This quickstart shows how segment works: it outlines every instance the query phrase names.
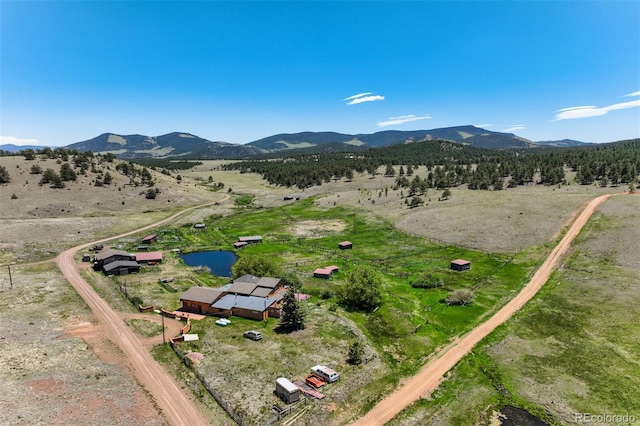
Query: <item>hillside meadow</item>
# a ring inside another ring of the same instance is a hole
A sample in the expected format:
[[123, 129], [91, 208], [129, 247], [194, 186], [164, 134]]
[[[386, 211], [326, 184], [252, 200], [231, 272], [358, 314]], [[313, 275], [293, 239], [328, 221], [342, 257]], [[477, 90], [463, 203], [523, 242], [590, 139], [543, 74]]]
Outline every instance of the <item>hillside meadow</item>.
[[640, 195], [611, 197], [582, 231], [561, 268], [553, 274], [542, 291], [519, 312], [482, 342], [452, 370], [448, 379], [431, 397], [418, 402], [395, 418], [391, 425], [474, 425], [489, 422], [495, 410], [506, 404], [524, 408], [551, 424], [582, 424], [581, 414], [628, 416], [615, 424], [630, 425], [640, 421], [640, 343], [637, 337], [640, 333], [637, 318], [640, 313], [640, 262], [636, 256], [640, 232], [638, 228]]
[[[453, 187], [451, 199], [440, 201], [441, 192], [428, 192], [425, 206], [411, 209], [404, 204], [401, 192], [393, 189], [393, 179], [357, 175], [352, 182], [335, 181], [301, 191], [268, 185], [258, 175], [219, 170], [220, 162], [207, 161], [193, 169], [167, 175], [151, 172], [160, 191], [154, 201], [144, 198], [145, 187], [129, 185], [129, 178], [114, 172], [112, 164], [97, 165], [102, 174], [111, 167], [113, 184], [96, 188], [91, 173], [61, 190], [37, 185], [37, 177], [28, 173], [31, 162], [19, 157], [1, 157], [0, 161], [11, 173], [12, 183], [0, 186], [0, 264], [15, 263], [21, 280], [39, 279], [20, 264], [49, 259], [64, 248], [139, 227], [191, 205], [220, 200], [228, 193], [233, 199], [181, 216], [175, 223], [156, 230], [165, 245], [165, 262], [161, 266], [143, 268], [142, 274], [126, 277], [128, 289], [146, 303], [171, 309], [179, 307], [178, 294], [196, 283], [217, 287], [226, 280], [185, 267], [176, 255], [166, 252], [169, 248], [228, 248], [238, 235], [264, 234], [267, 244], [250, 248], [244, 252], [272, 256], [301, 278], [304, 290], [314, 297], [306, 304], [308, 329], [291, 336], [274, 334], [275, 320], [259, 325], [242, 319], [223, 331], [207, 319], [193, 326], [202, 338], [193, 348], [208, 354], [201, 368], [212, 377], [226, 377], [220, 384], [239, 411], [254, 419], [269, 417], [273, 382], [281, 374], [302, 377], [308, 370], [309, 359], [332, 364], [343, 370], [346, 380], [326, 391], [329, 398], [311, 408], [311, 414], [301, 417], [299, 424], [311, 424], [320, 417], [331, 424], [342, 424], [357, 417], [398, 384], [402, 377], [413, 373], [437, 349], [499, 308], [525, 281], [559, 235], [574, 211], [586, 200], [604, 192], [618, 192], [620, 188], [572, 185], [558, 187], [530, 186], [502, 191], [473, 191]], [[332, 293], [355, 263], [371, 264], [384, 275], [384, 304], [373, 314], [344, 311]], [[124, 312], [134, 310], [120, 295], [115, 281], [88, 270], [82, 274], [111, 305]], [[253, 349], [240, 335], [246, 327], [259, 328], [265, 336], [264, 348], [267, 354], [260, 375], [255, 376]], [[432, 291], [412, 289], [407, 278], [425, 270], [433, 270], [447, 278], [445, 288]], [[346, 366], [346, 353], [352, 340], [361, 339], [374, 361], [356, 370]], [[189, 374], [160, 346], [153, 353], [188, 384], [197, 400], [206, 400]], [[474, 288], [477, 300], [470, 307], [447, 307], [439, 301], [454, 288]], [[326, 263], [338, 264], [343, 270], [330, 282], [311, 278], [312, 270]], [[60, 310], [52, 313], [60, 323], [86, 308], [81, 302], [62, 301]], [[448, 260], [460, 257], [472, 260], [472, 270], [462, 275], [448, 271]], [[351, 253], [337, 253], [334, 245], [346, 238], [357, 243]], [[141, 235], [112, 242], [114, 246], [133, 249]], [[157, 283], [163, 276], [175, 276], [174, 291]], [[0, 276], [6, 298], [17, 290], [7, 287], [8, 277], [3, 269]], [[194, 222], [207, 222], [207, 235], [193, 234]], [[478, 403], [485, 409], [502, 400], [489, 396]], [[260, 386], [247, 386], [246, 377], [251, 374]], [[54, 160], [43, 160], [43, 167], [59, 167]], [[57, 288], [70, 290], [66, 283], [54, 280]], [[299, 201], [284, 201], [285, 196], [301, 197]], [[14, 356], [20, 356], [21, 345], [16, 345]], [[6, 312], [21, 308], [10, 305]], [[233, 365], [220, 359], [234, 359]]]

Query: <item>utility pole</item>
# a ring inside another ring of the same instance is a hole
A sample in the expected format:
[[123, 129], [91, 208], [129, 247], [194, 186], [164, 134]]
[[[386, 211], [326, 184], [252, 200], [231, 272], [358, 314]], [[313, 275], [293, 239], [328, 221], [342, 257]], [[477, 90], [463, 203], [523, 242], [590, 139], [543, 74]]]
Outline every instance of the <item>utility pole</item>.
[[162, 327], [163, 340], [163, 344], [166, 344], [165, 335], [165, 328], [164, 319], [164, 315], [161, 308]]
[[11, 272], [10, 265], [7, 265], [9, 275], [10, 285], [11, 289], [13, 287], [12, 278]]

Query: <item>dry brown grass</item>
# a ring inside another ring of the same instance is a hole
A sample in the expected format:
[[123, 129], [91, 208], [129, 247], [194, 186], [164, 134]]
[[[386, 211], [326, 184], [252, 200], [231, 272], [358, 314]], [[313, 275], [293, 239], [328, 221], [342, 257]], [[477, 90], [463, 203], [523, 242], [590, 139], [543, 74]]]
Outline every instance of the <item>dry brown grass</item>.
[[[29, 262], [53, 257], [61, 250], [82, 242], [95, 240], [148, 224], [167, 216], [172, 212], [189, 206], [222, 199], [223, 193], [215, 193], [187, 178], [178, 183], [174, 176], [170, 177], [156, 172], [152, 173], [160, 192], [155, 200], [147, 200], [144, 195], [148, 186], [128, 186], [129, 178], [115, 171], [115, 164], [107, 163], [97, 166], [98, 170], [106, 172], [108, 167], [114, 182], [110, 185], [96, 187], [91, 184], [97, 175], [88, 171], [88, 176], [78, 176], [77, 182], [67, 182], [64, 189], [53, 189], [46, 185], [37, 185], [42, 176], [29, 174], [32, 164], [39, 164], [43, 170], [49, 168], [58, 171], [60, 167], [54, 159], [28, 161], [21, 157], [0, 157], [0, 162], [11, 174], [11, 183], [0, 186], [0, 264]], [[14, 193], [17, 198], [12, 200]]]
[[[101, 424], [124, 425], [136, 424], [163, 425], [164, 420], [145, 392], [130, 374], [116, 348], [100, 334], [100, 329], [93, 322], [92, 314], [80, 298], [64, 280], [52, 262], [28, 267], [13, 266], [12, 271], [13, 288], [10, 287], [7, 270], [0, 271], [0, 323], [0, 366], [0, 381], [2, 385], [2, 409], [0, 413], [0, 424], [13, 425], [30, 425], [37, 424], [60, 425], [76, 424], [97, 425]], [[83, 339], [92, 343], [92, 351]]]

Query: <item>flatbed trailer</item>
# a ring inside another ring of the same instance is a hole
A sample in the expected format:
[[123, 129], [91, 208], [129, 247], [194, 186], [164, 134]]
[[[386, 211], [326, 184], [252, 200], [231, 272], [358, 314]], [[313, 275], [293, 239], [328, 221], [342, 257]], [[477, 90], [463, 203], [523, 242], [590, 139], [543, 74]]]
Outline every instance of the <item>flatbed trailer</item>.
[[306, 383], [300, 381], [297, 381], [293, 382], [295, 386], [299, 388], [301, 392], [307, 395], [317, 399], [323, 399], [325, 396], [321, 393], [317, 391], [311, 386]]

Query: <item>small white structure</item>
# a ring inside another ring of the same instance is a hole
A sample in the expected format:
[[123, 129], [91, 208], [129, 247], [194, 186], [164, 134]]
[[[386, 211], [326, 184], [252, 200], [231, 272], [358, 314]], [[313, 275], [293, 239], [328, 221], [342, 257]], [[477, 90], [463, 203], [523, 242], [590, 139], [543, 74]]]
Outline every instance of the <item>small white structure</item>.
[[197, 334], [183, 334], [183, 341], [187, 342], [190, 341], [198, 341], [199, 339], [199, 335]]
[[285, 403], [289, 404], [300, 400], [300, 389], [290, 381], [285, 378], [278, 378], [276, 381], [276, 393]]

